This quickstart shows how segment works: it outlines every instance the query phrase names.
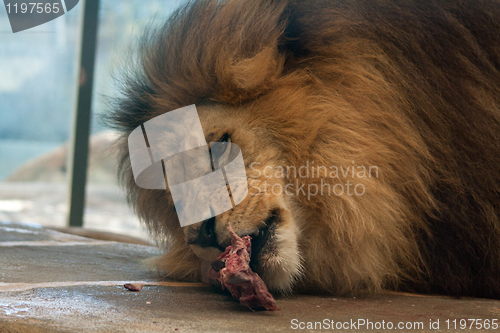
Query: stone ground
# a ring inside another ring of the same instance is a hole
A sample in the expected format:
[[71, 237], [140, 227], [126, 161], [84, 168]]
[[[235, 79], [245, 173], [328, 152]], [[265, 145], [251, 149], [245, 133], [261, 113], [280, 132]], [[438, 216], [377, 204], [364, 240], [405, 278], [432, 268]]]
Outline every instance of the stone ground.
[[[35, 333], [42, 332], [232, 332], [297, 331], [298, 324], [306, 328], [309, 321], [313, 326], [315, 322], [349, 325], [335, 331], [350, 332], [377, 332], [386, 331], [409, 332], [476, 332], [481, 330], [475, 327], [477, 321], [467, 323], [467, 329], [460, 329], [460, 319], [476, 319], [489, 320], [489, 329], [484, 331], [500, 331], [492, 326], [492, 319], [500, 319], [500, 301], [468, 298], [456, 299], [447, 297], [392, 293], [361, 297], [335, 297], [324, 295], [299, 295], [291, 297], [278, 297], [277, 301], [281, 310], [276, 312], [252, 311], [236, 302], [228, 295], [219, 293], [201, 284], [160, 280], [155, 272], [149, 270], [143, 265], [142, 260], [158, 254], [158, 250], [154, 247], [91, 239], [45, 229], [39, 226], [13, 223], [2, 221], [0, 227], [0, 333], [23, 332]], [[122, 284], [130, 282], [144, 283], [144, 288], [138, 292], [127, 291]], [[365, 320], [365, 325], [351, 326], [351, 321], [358, 324], [358, 320]], [[404, 329], [396, 329], [399, 323], [408, 326]], [[451, 328], [447, 327], [446, 320], [451, 320]], [[307, 331], [321, 331], [317, 325], [315, 329]], [[457, 319], [457, 330], [452, 324]], [[326, 324], [322, 329], [331, 331]], [[389, 330], [390, 322], [395, 329]]]

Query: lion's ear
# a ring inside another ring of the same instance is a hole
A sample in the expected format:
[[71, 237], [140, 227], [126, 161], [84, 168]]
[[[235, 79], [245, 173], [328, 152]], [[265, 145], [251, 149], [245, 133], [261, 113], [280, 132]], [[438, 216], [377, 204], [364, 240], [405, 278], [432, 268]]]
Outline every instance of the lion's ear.
[[227, 103], [236, 104], [254, 98], [272, 88], [282, 71], [285, 58], [280, 49], [281, 39], [287, 23], [287, 1], [278, 1], [258, 0], [242, 3], [238, 0], [227, 0], [224, 5], [219, 9], [212, 22], [219, 30], [213, 34], [219, 36], [214, 40], [220, 43], [218, 48], [210, 47], [210, 49], [218, 51], [213, 54], [215, 59], [215, 73], [217, 78], [218, 88], [215, 93], [215, 99]]
[[164, 26], [152, 30], [142, 41], [142, 65], [145, 80], [155, 94], [154, 101], [164, 108], [173, 108], [172, 105], [188, 105], [200, 100], [211, 99], [222, 103], [238, 104], [261, 95], [273, 87], [281, 74], [286, 55], [282, 48], [284, 32], [287, 28], [290, 13], [288, 0], [199, 0], [191, 2], [174, 13]]
[[284, 58], [278, 54], [277, 47], [267, 46], [253, 56], [235, 61], [222, 72], [223, 77], [219, 81], [221, 85], [216, 98], [223, 102], [235, 104], [258, 96], [265, 92], [273, 87], [282, 70]]
[[281, 65], [277, 58], [277, 50], [271, 47], [267, 47], [251, 58], [244, 59], [231, 66], [231, 70], [233, 75], [233, 80], [237, 87], [248, 90], [256, 89], [260, 86], [266, 85], [266, 81], [272, 80], [279, 74]]

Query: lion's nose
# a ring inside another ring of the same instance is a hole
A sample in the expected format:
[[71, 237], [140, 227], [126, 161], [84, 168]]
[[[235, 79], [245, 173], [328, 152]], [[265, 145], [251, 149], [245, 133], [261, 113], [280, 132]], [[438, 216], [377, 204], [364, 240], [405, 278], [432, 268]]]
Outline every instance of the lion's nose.
[[188, 244], [195, 244], [204, 247], [213, 247], [220, 248], [220, 246], [217, 242], [217, 236], [215, 232], [215, 224], [217, 218], [213, 217], [195, 225], [189, 226], [185, 239]]

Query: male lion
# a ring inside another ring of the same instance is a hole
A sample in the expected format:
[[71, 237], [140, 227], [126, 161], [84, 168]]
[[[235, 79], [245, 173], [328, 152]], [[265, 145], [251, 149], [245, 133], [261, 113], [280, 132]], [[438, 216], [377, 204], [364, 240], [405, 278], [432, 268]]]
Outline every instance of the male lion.
[[[136, 212], [153, 233], [163, 239], [168, 252], [156, 261], [159, 270], [176, 279], [200, 280], [203, 259], [214, 260], [229, 243], [228, 222], [239, 235], [253, 235], [252, 268], [259, 273], [271, 291], [286, 293], [293, 291], [326, 292], [341, 294], [387, 289], [500, 298], [500, 2], [496, 0], [441, 1], [435, 0], [394, 1], [386, 0], [273, 0], [193, 0], [175, 12], [161, 28], [149, 32], [142, 41], [138, 67], [127, 77], [123, 96], [111, 118], [123, 134], [121, 141], [121, 175]], [[141, 189], [134, 183], [127, 146], [128, 133], [146, 121], [165, 112], [195, 103], [207, 141], [226, 141], [238, 144], [244, 157], [250, 193], [236, 208], [200, 223], [180, 228], [170, 191]]]

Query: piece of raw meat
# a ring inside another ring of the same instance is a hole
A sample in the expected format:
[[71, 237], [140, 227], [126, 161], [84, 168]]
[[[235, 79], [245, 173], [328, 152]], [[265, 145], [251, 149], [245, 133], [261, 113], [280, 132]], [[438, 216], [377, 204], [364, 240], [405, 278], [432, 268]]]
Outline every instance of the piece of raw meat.
[[124, 286], [125, 288], [131, 291], [141, 291], [144, 285], [139, 283], [128, 283], [124, 284]]
[[251, 252], [251, 236], [240, 237], [235, 233], [230, 225], [228, 225], [228, 230], [232, 237], [231, 243], [219, 257], [219, 258], [212, 262], [211, 266], [208, 270], [208, 279], [219, 281], [223, 290], [227, 288], [236, 299], [239, 299], [240, 303], [251, 308], [263, 307], [268, 311], [279, 310], [273, 297], [268, 290], [265, 284], [258, 274], [252, 271], [249, 265]]

